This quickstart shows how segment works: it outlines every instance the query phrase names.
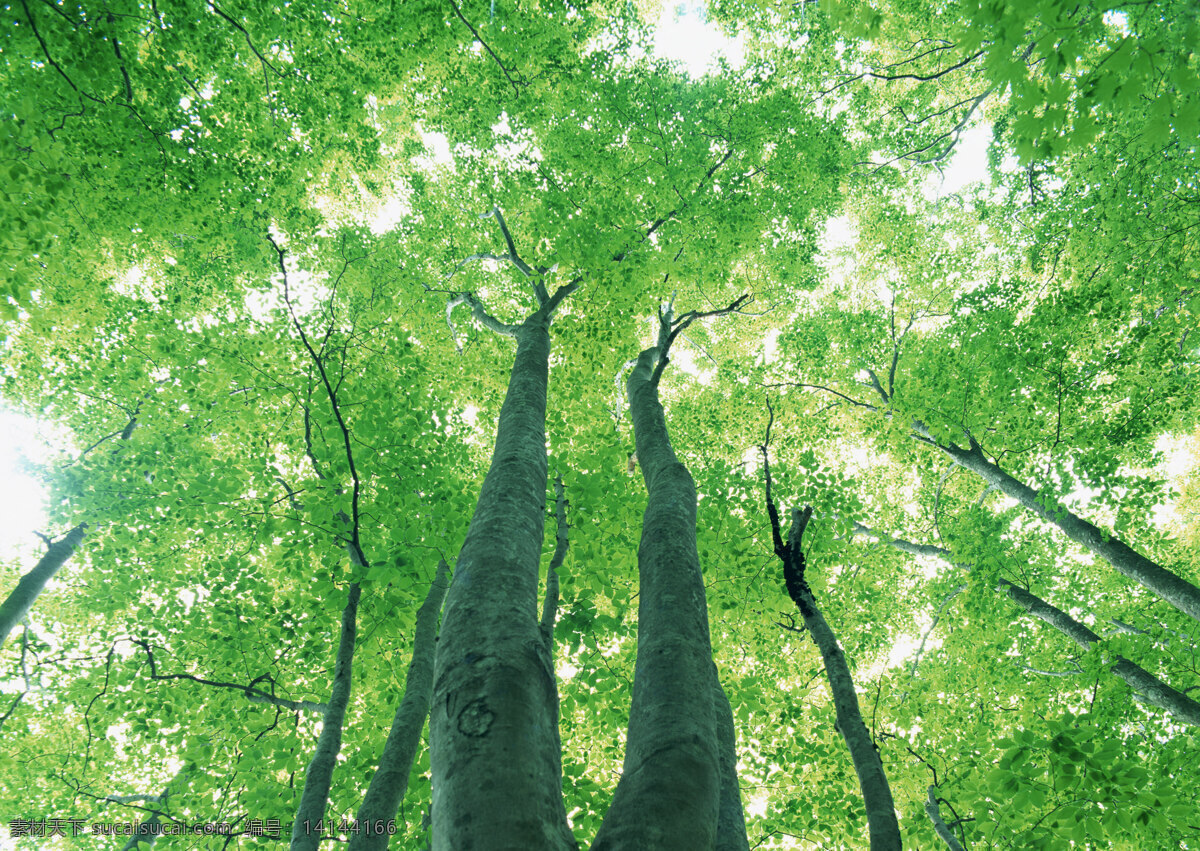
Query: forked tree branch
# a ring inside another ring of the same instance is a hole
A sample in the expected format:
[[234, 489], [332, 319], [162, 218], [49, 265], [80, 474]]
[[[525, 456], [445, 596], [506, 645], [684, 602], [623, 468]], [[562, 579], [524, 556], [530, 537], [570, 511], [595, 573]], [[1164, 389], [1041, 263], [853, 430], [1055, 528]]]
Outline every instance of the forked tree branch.
[[934, 827], [935, 831], [951, 851], [966, 851], [947, 825], [940, 814], [939, 799], [936, 786], [931, 785], [928, 790], [928, 794], [925, 806], [925, 810]]
[[464, 304], [469, 305], [473, 317], [485, 327], [503, 336], [516, 337], [519, 326], [502, 322], [489, 313], [484, 305], [474, 294], [467, 292], [462, 292], [457, 294], [447, 302], [446, 311], [446, 320], [456, 344], [457, 350], [461, 353], [462, 347], [458, 340], [453, 324], [452, 313], [455, 307]]
[[814, 389], [819, 390], [833, 394], [856, 406], [865, 408], [869, 410], [876, 411], [880, 410], [877, 406], [857, 400], [847, 395], [826, 386], [813, 384], [794, 382], [778, 382], [761, 385], [764, 387], [794, 387], [806, 389]]
[[264, 73], [268, 69], [279, 78], [284, 78], [285, 74], [270, 63], [263, 55], [254, 44], [250, 34], [244, 26], [217, 6], [212, 0], [207, 0], [207, 4], [214, 12], [242, 34], [251, 52], [258, 58], [264, 69]]
[[[552, 314], [564, 298], [577, 289], [582, 280], [582, 275], [561, 286], [551, 295], [545, 286], [545, 277], [555, 271], [556, 267], [532, 266], [519, 256], [513, 236], [499, 207], [493, 207], [489, 212], [479, 215], [480, 219], [495, 218], [499, 225], [508, 250], [506, 254], [500, 255], [484, 252], [474, 254], [459, 262], [446, 278], [447, 282], [465, 265], [478, 260], [489, 260], [511, 264], [529, 280], [539, 309]], [[473, 292], [452, 292], [446, 307], [446, 321], [459, 354], [462, 350], [453, 323], [452, 314], [455, 307], [466, 303], [471, 309], [473, 317], [485, 327], [503, 336], [516, 337], [521, 325], [506, 323], [492, 315]]]
[[765, 495], [768, 513], [771, 525], [773, 548], [776, 555], [782, 559], [786, 557], [787, 551], [782, 536], [778, 512], [772, 493], [772, 480], [769, 462], [769, 447], [774, 416], [774, 411], [768, 398], [766, 402], [769, 413], [769, 418], [765, 433], [764, 442], [759, 447], [763, 457], [764, 465]]
[[650, 381], [657, 386], [663, 371], [669, 362], [669, 351], [676, 337], [698, 319], [727, 315], [736, 312], [742, 306], [751, 302], [753, 297], [745, 293], [725, 308], [709, 311], [690, 311], [676, 318], [673, 314], [673, 305], [674, 295], [666, 306], [659, 309], [659, 330], [657, 340], [657, 362]]

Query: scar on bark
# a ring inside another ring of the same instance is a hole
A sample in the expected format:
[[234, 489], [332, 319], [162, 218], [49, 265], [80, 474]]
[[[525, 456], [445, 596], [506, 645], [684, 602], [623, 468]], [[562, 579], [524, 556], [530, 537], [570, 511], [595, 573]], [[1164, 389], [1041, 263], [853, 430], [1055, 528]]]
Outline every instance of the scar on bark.
[[457, 717], [457, 727], [460, 733], [472, 737], [482, 737], [487, 735], [496, 716], [488, 707], [485, 698], [479, 698], [466, 705]]

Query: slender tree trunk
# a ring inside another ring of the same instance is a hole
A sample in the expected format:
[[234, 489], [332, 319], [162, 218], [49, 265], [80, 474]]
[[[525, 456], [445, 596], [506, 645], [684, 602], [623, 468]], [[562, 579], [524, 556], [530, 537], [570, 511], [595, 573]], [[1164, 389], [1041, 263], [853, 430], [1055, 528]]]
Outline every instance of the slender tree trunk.
[[[81, 542], [88, 524], [80, 523], [59, 540], [52, 543], [37, 565], [21, 578], [16, 587], [0, 605], [0, 648], [4, 644], [13, 629], [28, 613], [48, 583], [77, 549]], [[134, 413], [119, 435], [121, 441], [129, 441], [137, 425], [137, 413], [143, 404], [139, 401]], [[120, 449], [114, 449], [111, 454], [115, 456]]]
[[1108, 562], [1120, 573], [1143, 586], [1191, 617], [1200, 621], [1200, 589], [1174, 573], [1132, 549], [1116, 536], [1107, 533], [1005, 472], [997, 465], [987, 460], [977, 443], [966, 450], [952, 444], [944, 445], [933, 440], [927, 429], [917, 428], [927, 440], [931, 441], [959, 466], [977, 474], [989, 484], [1055, 526], [1069, 538]]
[[792, 595], [807, 628], [821, 654], [832, 693], [838, 729], [847, 745], [860, 786], [866, 808], [871, 851], [899, 851], [901, 847], [900, 833], [893, 798], [880, 756], [867, 730], [861, 714], [856, 689], [843, 651], [834, 633], [823, 616], [807, 583], [801, 582]]
[[696, 490], [691, 476], [671, 448], [657, 388], [656, 364], [666, 353], [654, 348], [642, 352], [629, 378], [628, 389], [638, 459], [649, 494], [639, 549], [639, 600], [637, 657], [624, 766], [612, 803], [595, 840], [593, 851], [656, 849], [660, 851], [701, 851], [715, 848], [720, 838], [723, 848], [746, 848], [737, 797], [731, 714], [725, 724], [727, 706], [712, 661], [705, 593], [696, 545]]
[[340, 749], [344, 720], [351, 694], [352, 666], [357, 630], [356, 621], [361, 589], [357, 582], [349, 587], [347, 603], [343, 610], [338, 648], [331, 691], [316, 748], [305, 775], [305, 782], [292, 831], [290, 848], [294, 851], [316, 851], [321, 843], [321, 826], [323, 822], [333, 774]]
[[53, 542], [35, 567], [21, 577], [16, 587], [0, 605], [0, 646], [2, 646], [11, 632], [29, 611], [47, 584], [77, 549], [83, 538], [86, 527], [85, 523], [78, 525], [57, 541]]
[[[1152, 674], [1124, 657], [1113, 655], [1110, 670], [1127, 684], [1147, 702], [1167, 712], [1184, 723], [1200, 726], [1200, 703], [1166, 684]], [[1104, 638], [1062, 610], [1007, 580], [1001, 579], [997, 587], [1026, 612], [1053, 627], [1086, 651]], [[936, 557], [961, 570], [970, 571], [971, 565], [956, 562], [949, 551], [933, 545], [923, 545], [884, 536], [864, 525], [855, 522], [855, 532], [869, 535], [885, 542], [894, 548], [911, 554]]]
[[413, 650], [402, 699], [398, 707], [377, 769], [373, 776], [357, 815], [358, 832], [352, 833], [348, 845], [349, 851], [387, 851], [390, 835], [388, 823], [393, 821], [406, 792], [411, 769], [420, 741], [420, 736], [428, 716], [432, 692], [435, 648], [439, 615], [448, 584], [448, 567], [444, 559], [439, 561], [436, 574], [425, 599], [417, 612]]
[[925, 806], [927, 815], [931, 821], [937, 834], [951, 851], [966, 851], [942, 818], [936, 793], [937, 787], [930, 785]]
[[567, 823], [561, 790], [561, 757], [558, 745], [556, 680], [540, 631], [537, 610], [539, 564], [544, 525], [546, 481], [545, 416], [550, 343], [549, 324], [555, 302], [552, 298], [516, 329], [517, 351], [500, 417], [492, 460], [448, 592], [436, 655], [434, 695], [430, 718], [433, 844], [435, 851], [451, 849], [572, 849], [577, 846]]
[[901, 851], [901, 839], [893, 798], [880, 756], [862, 718], [855, 687], [846, 659], [835, 634], [819, 609], [805, 575], [807, 564], [801, 540], [814, 509], [793, 507], [791, 529], [786, 544], [782, 534], [778, 509], [773, 498], [768, 451], [771, 424], [775, 417], [772, 409], [762, 450], [764, 461], [765, 494], [775, 553], [782, 562], [786, 590], [802, 616], [809, 633], [821, 654], [834, 701], [836, 725], [849, 750], [866, 809], [871, 851]]

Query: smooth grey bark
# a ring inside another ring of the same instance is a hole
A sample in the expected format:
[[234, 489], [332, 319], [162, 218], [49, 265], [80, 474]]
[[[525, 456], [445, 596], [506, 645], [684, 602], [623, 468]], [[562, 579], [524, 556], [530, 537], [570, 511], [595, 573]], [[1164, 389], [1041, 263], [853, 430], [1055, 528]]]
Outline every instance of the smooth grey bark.
[[966, 851], [947, 825], [941, 815], [938, 800], [936, 795], [937, 787], [931, 785], [928, 790], [928, 794], [925, 806], [925, 810], [933, 825], [935, 831], [951, 851]]
[[734, 835], [746, 836], [735, 772], [731, 713], [725, 718], [728, 707], [713, 665], [705, 593], [696, 544], [696, 490], [691, 475], [671, 449], [664, 413], [658, 397], [658, 380], [666, 355], [665, 335], [660, 334], [660, 345], [643, 351], [626, 381], [638, 459], [648, 493], [639, 548], [639, 595], [637, 656], [623, 770], [611, 805], [592, 847], [593, 851], [654, 849], [688, 851], [721, 848], [745, 848]]
[[[914, 418], [910, 426], [916, 439], [940, 450], [958, 466], [979, 475], [990, 488], [1000, 491], [1057, 528], [1069, 538], [1105, 560], [1121, 574], [1138, 583], [1194, 619], [1200, 621], [1200, 589], [1191, 583], [1130, 547], [1119, 538], [1103, 531], [1093, 524], [1070, 511], [1048, 495], [1044, 494], [1017, 479], [986, 458], [981, 446], [970, 433], [966, 434], [970, 445], [965, 449], [951, 442], [942, 443], [933, 436], [926, 424]], [[892, 402], [892, 394], [884, 389], [873, 371], [868, 370], [872, 385], [886, 406]], [[855, 405], [879, 412], [878, 407], [842, 396]], [[889, 386], [891, 387], [899, 351], [898, 347], [893, 357]]]
[[339, 642], [331, 691], [316, 748], [305, 774], [305, 782], [292, 831], [290, 847], [293, 851], [316, 851], [322, 840], [321, 830], [333, 774], [341, 744], [344, 720], [351, 694], [352, 666], [357, 630], [356, 620], [361, 591], [360, 585], [356, 582], [349, 586], [347, 603], [342, 612]]
[[[1125, 657], [1115, 655], [1110, 658], [1110, 671], [1124, 681], [1147, 702], [1167, 712], [1184, 723], [1200, 726], [1200, 703], [1179, 692]], [[1088, 650], [1095, 644], [1104, 642], [1100, 636], [1085, 625], [1073, 619], [1066, 613], [1016, 585], [1002, 580], [1002, 587], [1009, 597], [1028, 613], [1050, 625], [1071, 639], [1084, 650]]]
[[[1167, 712], [1184, 723], [1200, 726], [1200, 703], [1168, 685], [1155, 676], [1126, 658], [1114, 655], [1110, 660], [1110, 671], [1127, 683], [1145, 701]], [[1104, 641], [1102, 637], [1055, 606], [1007, 580], [1000, 579], [997, 587], [1026, 612], [1053, 627], [1085, 650]], [[855, 532], [872, 536], [899, 550], [913, 554], [936, 557], [957, 568], [969, 572], [972, 566], [954, 561], [949, 551], [937, 546], [917, 544], [883, 535], [860, 523], [854, 523]]]
[[74, 553], [82, 541], [87, 524], [81, 522], [60, 539], [50, 544], [47, 550], [35, 567], [21, 577], [17, 585], [0, 606], [0, 648], [4, 644], [11, 632], [29, 611], [47, 584]]
[[[555, 548], [548, 566], [541, 615], [538, 626], [541, 642], [538, 650], [542, 659], [542, 666], [554, 672], [554, 631], [557, 618], [560, 592], [559, 571], [562, 567], [569, 547], [569, 527], [566, 514], [567, 502], [561, 475], [556, 473], [554, 481], [556, 529]], [[555, 723], [553, 729], [555, 753], [562, 754], [561, 736], [558, 727], [557, 694], [555, 700]]]
[[914, 423], [914, 430], [925, 440], [938, 448], [959, 466], [975, 473], [991, 486], [1013, 499], [1038, 516], [1054, 525], [1069, 538], [1105, 560], [1124, 576], [1138, 583], [1194, 619], [1200, 621], [1200, 589], [1176, 574], [1129, 547], [1121, 539], [1102, 530], [1009, 474], [987, 459], [978, 443], [972, 440], [970, 448], [964, 449], [952, 443], [943, 444], [935, 440], [923, 424]]
[[[1109, 621], [1113, 629], [1105, 634], [1105, 638], [1117, 633], [1121, 633], [1151, 636], [1150, 631], [1111, 617]], [[1170, 633], [1190, 646], [1194, 640], [1187, 634], [1158, 623], [1157, 626], [1166, 632]], [[1170, 644], [1171, 639], [1161, 636], [1153, 636], [1151, 640], [1157, 645], [1165, 647]]]
[[716, 851], [749, 851], [748, 839], [737, 771], [736, 731], [732, 708], [718, 677], [714, 673], [714, 705], [718, 747], [720, 786], [720, 793], [717, 832]]
[[568, 825], [563, 801], [556, 678], [540, 632], [537, 603], [547, 473], [545, 418], [551, 317], [558, 303], [576, 287], [568, 284], [543, 301], [539, 290], [539, 309], [513, 330], [518, 346], [500, 415], [493, 455], [447, 596], [435, 661], [434, 697], [430, 715], [433, 849], [451, 849], [573, 849], [577, 845]]
[[358, 832], [351, 834], [348, 847], [352, 851], [387, 851], [390, 835], [387, 826], [394, 818], [406, 792], [412, 765], [429, 712], [432, 690], [438, 618], [448, 585], [448, 566], [443, 558], [438, 564], [436, 573], [429, 590], [417, 613], [412, 656], [406, 678], [404, 694], [397, 709], [378, 765], [357, 814]]

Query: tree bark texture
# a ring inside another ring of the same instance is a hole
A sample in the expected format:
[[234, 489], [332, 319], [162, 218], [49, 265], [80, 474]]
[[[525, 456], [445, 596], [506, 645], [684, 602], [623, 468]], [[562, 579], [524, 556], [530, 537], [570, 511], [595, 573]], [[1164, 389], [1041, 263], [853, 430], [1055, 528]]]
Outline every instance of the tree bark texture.
[[730, 838], [733, 833], [745, 834], [744, 823], [738, 824], [741, 806], [731, 799], [737, 797], [731, 714], [725, 730], [723, 715], [727, 706], [712, 659], [705, 594], [696, 543], [696, 491], [691, 475], [672, 450], [654, 376], [659, 350], [653, 347], [641, 353], [627, 384], [639, 463], [649, 495], [639, 548], [639, 597], [637, 657], [623, 771], [610, 808], [596, 837], [592, 851], [641, 851], [645, 849], [695, 851], [717, 848], [718, 837], [730, 848], [745, 846]]
[[291, 836], [290, 851], [317, 851], [322, 839], [320, 828], [323, 821], [333, 774], [340, 749], [344, 720], [351, 694], [353, 657], [357, 630], [357, 610], [362, 590], [356, 582], [349, 586], [347, 603], [343, 610], [333, 681], [320, 735], [312, 758], [305, 774], [305, 781]]
[[552, 662], [554, 645], [554, 630], [556, 622], [560, 591], [560, 583], [558, 572], [562, 567], [569, 545], [569, 528], [566, 515], [566, 497], [561, 475], [556, 475], [554, 482], [555, 495], [556, 537], [555, 549], [548, 567], [542, 612], [539, 627], [547, 656]]
[[516, 329], [517, 350], [499, 422], [492, 460], [448, 592], [436, 655], [434, 693], [430, 718], [433, 850], [484, 849], [523, 851], [576, 848], [562, 801], [556, 679], [540, 630], [537, 609], [539, 565], [543, 535], [547, 473], [545, 419], [552, 302], [548, 302]]
[[867, 730], [860, 711], [856, 689], [843, 651], [834, 633], [818, 607], [807, 582], [802, 582], [792, 595], [808, 630], [821, 654], [832, 693], [838, 729], [847, 745], [860, 786], [866, 808], [871, 851], [901, 851], [900, 833], [893, 798], [880, 756]]
[[[1124, 576], [1140, 584], [1183, 612], [1200, 622], [1200, 588], [1134, 550], [1117, 537], [1104, 532], [1091, 523], [1068, 510], [1007, 473], [986, 458], [977, 443], [969, 449], [937, 443], [938, 447], [959, 466], [974, 472], [994, 487], [1043, 519], [1055, 525], [1063, 534], [1105, 560]], [[925, 430], [926, 439], [932, 439]]]
[[29, 611], [47, 584], [77, 549], [83, 538], [87, 524], [80, 524], [69, 531], [65, 536], [52, 543], [34, 568], [20, 578], [17, 585], [0, 606], [0, 647], [2, 647], [10, 633]]
[[379, 762], [357, 814], [358, 832], [351, 834], [348, 846], [349, 851], [386, 851], [389, 841], [388, 822], [394, 819], [406, 792], [411, 769], [429, 711], [432, 692], [438, 618], [448, 585], [448, 567], [445, 560], [440, 560], [431, 586], [417, 613], [412, 656], [406, 678], [404, 695], [397, 709]]
[[736, 731], [732, 708], [719, 679], [714, 675], [713, 682], [715, 717], [717, 727], [720, 791], [716, 851], [750, 851], [737, 771]]
[[[1200, 726], [1200, 703], [1168, 685], [1152, 674], [1124, 657], [1114, 655], [1110, 670], [1124, 681], [1147, 702], [1167, 712], [1184, 723]], [[1103, 638], [1085, 625], [1077, 621], [1064, 611], [1005, 579], [1001, 579], [997, 587], [1026, 612], [1051, 626], [1086, 651]], [[969, 572], [972, 566], [954, 561], [950, 551], [931, 545], [923, 545], [884, 536], [861, 524], [855, 523], [855, 532], [870, 535], [884, 541], [894, 548], [911, 554], [936, 557], [955, 567]]]

